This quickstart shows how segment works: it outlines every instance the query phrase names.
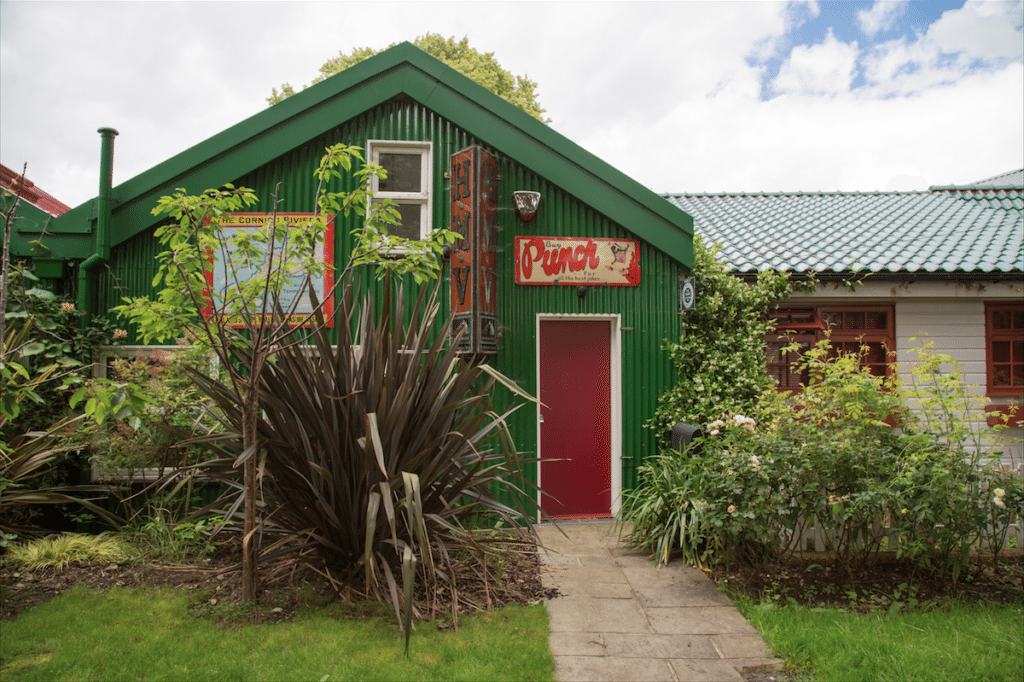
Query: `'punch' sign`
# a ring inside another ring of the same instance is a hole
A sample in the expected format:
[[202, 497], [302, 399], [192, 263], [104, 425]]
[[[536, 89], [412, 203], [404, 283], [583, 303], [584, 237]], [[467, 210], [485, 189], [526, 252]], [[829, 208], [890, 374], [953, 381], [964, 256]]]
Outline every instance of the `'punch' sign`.
[[639, 241], [624, 239], [516, 236], [515, 241], [515, 280], [518, 285], [637, 286], [641, 281]]

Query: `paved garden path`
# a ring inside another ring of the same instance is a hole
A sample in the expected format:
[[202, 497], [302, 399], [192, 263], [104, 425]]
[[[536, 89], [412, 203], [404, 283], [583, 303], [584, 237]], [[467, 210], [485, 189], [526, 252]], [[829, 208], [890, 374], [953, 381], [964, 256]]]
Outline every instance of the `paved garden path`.
[[547, 552], [541, 551], [544, 586], [556, 587], [562, 595], [547, 602], [551, 627], [551, 644], [556, 663], [556, 679], [560, 682], [587, 681], [630, 681], [719, 682], [743, 680], [738, 669], [782, 663], [770, 655], [762, 638], [701, 571], [677, 561], [659, 569], [647, 555], [620, 546], [608, 523], [561, 524], [561, 531], [548, 523], [537, 528]]

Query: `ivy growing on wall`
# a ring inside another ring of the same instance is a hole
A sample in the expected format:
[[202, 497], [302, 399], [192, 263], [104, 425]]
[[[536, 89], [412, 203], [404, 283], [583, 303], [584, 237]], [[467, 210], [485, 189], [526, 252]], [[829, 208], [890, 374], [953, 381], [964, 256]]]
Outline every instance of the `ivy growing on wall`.
[[677, 340], [667, 341], [664, 347], [669, 353], [677, 374], [675, 386], [660, 396], [654, 418], [646, 423], [667, 443], [673, 425], [680, 421], [702, 427], [724, 415], [749, 413], [761, 392], [772, 384], [767, 374], [764, 336], [774, 325], [767, 315], [774, 303], [787, 298], [795, 288], [813, 287], [813, 283], [794, 283], [785, 272], [766, 271], [759, 273], [755, 282], [745, 282], [729, 272], [718, 258], [719, 247], [707, 247], [699, 236], [694, 237], [694, 276], [696, 287], [695, 308], [683, 314], [683, 335]]

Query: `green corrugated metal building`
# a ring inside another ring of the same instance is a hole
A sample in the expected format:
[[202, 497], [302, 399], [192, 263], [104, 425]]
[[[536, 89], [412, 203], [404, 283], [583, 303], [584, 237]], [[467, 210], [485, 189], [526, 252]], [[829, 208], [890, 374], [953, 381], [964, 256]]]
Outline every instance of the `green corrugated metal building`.
[[[606, 516], [616, 511], [619, 492], [634, 486], [637, 465], [655, 450], [655, 438], [642, 424], [653, 414], [657, 396], [677, 379], [661, 343], [680, 334], [679, 287], [692, 265], [692, 219], [684, 212], [479, 85], [405, 42], [346, 70], [230, 128], [111, 190], [107, 228], [98, 227], [106, 210], [100, 197], [52, 219], [47, 229], [46, 275], [72, 274], [65, 286], [79, 288], [79, 302], [99, 315], [128, 295], [148, 295], [159, 248], [151, 234], [159, 220], [150, 214], [158, 199], [180, 187], [192, 194], [227, 183], [254, 188], [266, 206], [278, 186], [281, 211], [310, 211], [315, 188], [312, 174], [326, 146], [339, 142], [362, 147], [385, 166], [406, 164], [418, 187], [378, 187], [382, 193], [393, 189], [407, 229], [452, 225], [452, 156], [473, 146], [496, 161], [494, 280], [496, 325], [492, 363], [544, 403], [543, 408], [517, 411], [511, 425], [518, 449], [558, 460], [537, 471], [542, 487], [557, 493], [558, 501], [544, 500], [545, 508], [562, 517]], [[568, 247], [570, 267], [553, 276], [558, 282], [537, 284], [517, 270], [516, 250], [529, 251], [530, 240], [515, 237], [545, 238], [532, 244], [533, 278], [542, 274], [541, 245]], [[345, 263], [356, 222], [339, 219], [335, 229], [335, 263]], [[526, 190], [541, 193], [537, 215], [527, 223], [518, 215], [512, 192]], [[14, 254], [31, 257], [38, 234], [28, 224], [13, 236]]]

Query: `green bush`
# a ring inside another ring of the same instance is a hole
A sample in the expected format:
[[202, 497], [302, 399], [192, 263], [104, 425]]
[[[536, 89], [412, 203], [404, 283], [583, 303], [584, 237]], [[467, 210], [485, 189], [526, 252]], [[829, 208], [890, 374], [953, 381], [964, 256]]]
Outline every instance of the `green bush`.
[[756, 282], [747, 283], [730, 274], [716, 256], [719, 249], [706, 247], [700, 237], [694, 236], [694, 275], [696, 286], [696, 306], [683, 316], [685, 332], [678, 340], [666, 340], [664, 348], [669, 354], [677, 374], [677, 384], [659, 397], [654, 418], [647, 423], [666, 445], [674, 423], [706, 424], [726, 413], [746, 413], [773, 381], [765, 372], [764, 337], [775, 325], [768, 315], [774, 302], [788, 298], [793, 289], [812, 285], [791, 283], [787, 274], [765, 271], [758, 274]]
[[[110, 378], [89, 380], [72, 401], [76, 405], [82, 403], [85, 411], [96, 418], [83, 422], [82, 427], [68, 436], [68, 444], [85, 449], [102, 471], [179, 467], [199, 462], [202, 458], [200, 449], [184, 444], [171, 430], [202, 430], [213, 423], [203, 410], [204, 398], [186, 373], [186, 368], [202, 371], [209, 370], [209, 356], [198, 348], [186, 348], [180, 351], [156, 351], [144, 357], [115, 359], [108, 370]], [[108, 410], [107, 414], [98, 415], [97, 410]]]
[[[977, 425], [980, 415], [972, 409], [970, 392], [950, 359], [922, 349], [911, 373], [916, 379], [910, 387], [871, 375], [854, 354], [833, 355], [827, 341], [805, 353], [804, 364], [811, 381], [790, 405], [772, 389], [763, 394], [751, 417], [729, 414], [706, 425], [707, 435], [684, 453], [666, 449], [641, 468], [638, 486], [624, 496], [620, 520], [634, 523], [628, 541], [651, 552], [664, 563], [677, 548], [692, 563], [737, 561], [776, 562], [799, 550], [803, 531], [817, 527], [829, 538], [825, 549], [848, 574], [863, 568], [878, 549], [894, 549], [920, 566], [957, 580], [980, 540], [1001, 540], [999, 529], [1024, 512], [1022, 481], [990, 460], [991, 448]], [[945, 365], [955, 370], [938, 372]]]
[[[29, 431], [45, 430], [68, 412], [68, 398], [61, 388], [68, 384], [74, 385], [86, 380], [96, 347], [113, 342], [115, 332], [104, 318], [91, 318], [88, 324], [82, 325], [81, 313], [67, 297], [59, 296], [38, 286], [39, 279], [21, 264], [11, 264], [6, 285], [8, 297], [6, 308], [3, 312], [7, 322], [4, 356], [0, 364], [0, 379], [3, 383], [0, 398], [0, 442]], [[20, 389], [26, 384], [17, 377], [19, 373], [28, 380], [45, 375], [46, 380], [34, 384], [28, 393]]]

